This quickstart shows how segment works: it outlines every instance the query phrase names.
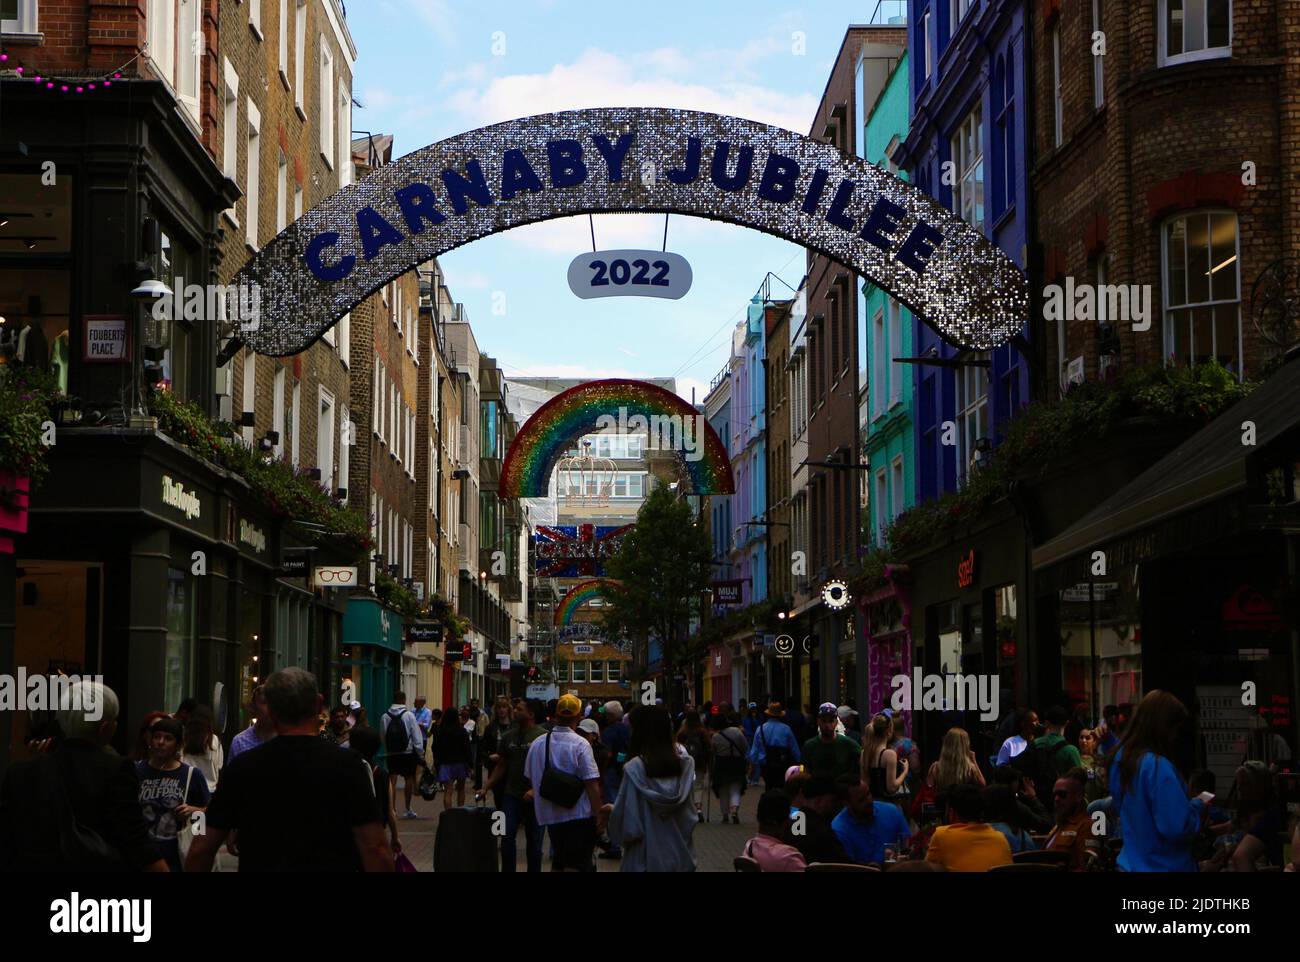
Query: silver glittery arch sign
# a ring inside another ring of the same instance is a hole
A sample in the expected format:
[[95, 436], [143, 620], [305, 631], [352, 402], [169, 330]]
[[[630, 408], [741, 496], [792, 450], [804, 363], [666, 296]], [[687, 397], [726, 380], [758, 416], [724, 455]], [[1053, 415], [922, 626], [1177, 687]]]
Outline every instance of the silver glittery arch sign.
[[777, 236], [831, 257], [885, 289], [956, 346], [983, 350], [1008, 342], [1027, 322], [1029, 299], [1025, 275], [993, 243], [918, 189], [860, 159], [791, 131], [729, 116], [664, 108], [607, 108], [533, 116], [467, 132], [411, 153], [330, 197], [268, 243], [245, 267], [235, 283], [261, 289], [258, 325], [244, 339], [257, 353], [282, 356], [304, 351], [345, 313], [388, 282], [418, 265], [479, 238], [525, 224], [577, 214], [611, 212], [666, 212], [730, 222]]

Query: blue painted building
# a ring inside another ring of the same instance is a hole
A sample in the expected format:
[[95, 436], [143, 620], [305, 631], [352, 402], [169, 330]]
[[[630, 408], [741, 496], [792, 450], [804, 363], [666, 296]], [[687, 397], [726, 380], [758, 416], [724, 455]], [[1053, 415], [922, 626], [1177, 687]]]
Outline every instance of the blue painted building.
[[766, 306], [761, 296], [756, 294], [748, 306], [745, 320], [738, 324], [733, 335], [731, 370], [731, 421], [732, 439], [729, 445], [736, 491], [732, 500], [735, 524], [732, 556], [733, 577], [743, 580], [742, 601], [745, 606], [767, 599], [767, 527], [767, 482], [765, 332]]
[[[1029, 238], [1028, 183], [1026, 164], [1029, 140], [1026, 3], [1009, 0], [908, 0], [911, 124], [898, 159], [917, 185], [979, 229], [1024, 269]], [[964, 354], [943, 342], [931, 328], [918, 320], [913, 326], [915, 355], [970, 361], [957, 368], [918, 364], [915, 373], [916, 500], [933, 499], [964, 484], [972, 465], [998, 442], [1007, 421], [1029, 400], [1029, 361], [1014, 344], [978, 354]]]

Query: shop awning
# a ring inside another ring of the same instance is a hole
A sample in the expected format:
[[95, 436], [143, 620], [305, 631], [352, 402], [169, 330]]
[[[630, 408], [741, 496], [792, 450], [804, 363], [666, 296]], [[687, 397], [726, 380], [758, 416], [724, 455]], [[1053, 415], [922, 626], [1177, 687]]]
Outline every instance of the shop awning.
[[[1034, 569], [1044, 568], [1246, 489], [1248, 459], [1300, 423], [1300, 356], [1295, 356], [1248, 396], [1197, 433], [1057, 537], [1032, 551]], [[1243, 444], [1243, 423], [1250, 421], [1255, 425], [1255, 446]]]
[[343, 621], [343, 646], [377, 646], [396, 652], [402, 652], [405, 621], [402, 616], [382, 605], [376, 598], [354, 595], [349, 598]]

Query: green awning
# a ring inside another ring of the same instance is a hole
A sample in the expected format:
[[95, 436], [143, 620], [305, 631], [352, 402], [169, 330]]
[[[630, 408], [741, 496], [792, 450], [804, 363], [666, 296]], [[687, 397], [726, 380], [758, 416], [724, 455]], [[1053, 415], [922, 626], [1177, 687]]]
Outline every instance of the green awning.
[[402, 651], [405, 622], [402, 616], [384, 606], [376, 598], [364, 596], [354, 596], [349, 598], [343, 621], [343, 646], [367, 645], [381, 647], [398, 653]]

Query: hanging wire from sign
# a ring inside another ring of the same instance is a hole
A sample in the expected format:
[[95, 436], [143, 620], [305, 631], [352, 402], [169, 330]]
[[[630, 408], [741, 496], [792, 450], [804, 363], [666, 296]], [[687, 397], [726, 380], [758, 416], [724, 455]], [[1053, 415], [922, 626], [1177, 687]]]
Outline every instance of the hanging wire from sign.
[[597, 251], [594, 229], [594, 218], [592, 214], [589, 214], [589, 223], [590, 225], [593, 253]]
[[664, 235], [662, 251], [666, 253], [666, 243], [667, 241], [669, 214], [665, 213]]

